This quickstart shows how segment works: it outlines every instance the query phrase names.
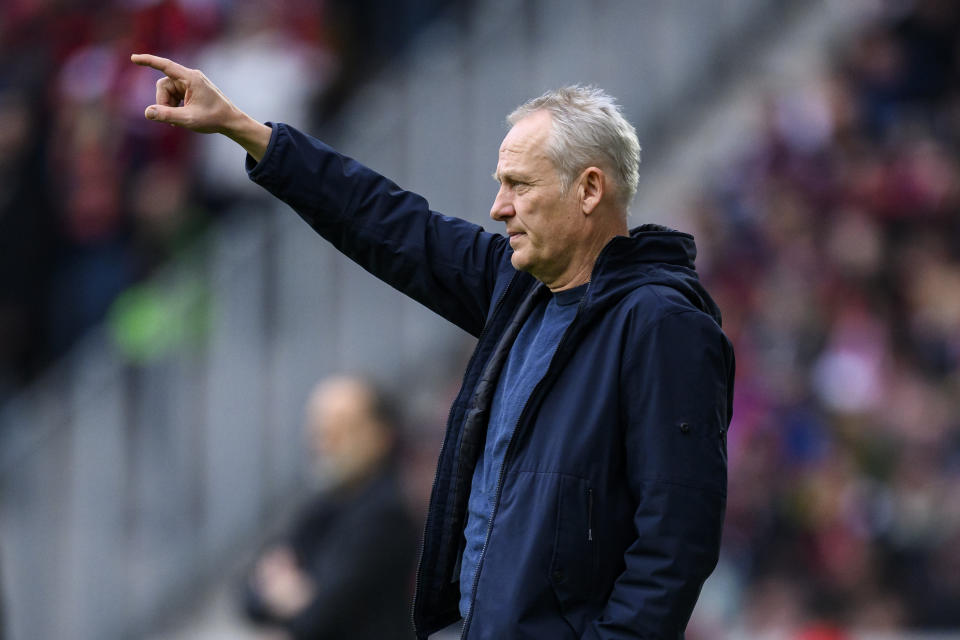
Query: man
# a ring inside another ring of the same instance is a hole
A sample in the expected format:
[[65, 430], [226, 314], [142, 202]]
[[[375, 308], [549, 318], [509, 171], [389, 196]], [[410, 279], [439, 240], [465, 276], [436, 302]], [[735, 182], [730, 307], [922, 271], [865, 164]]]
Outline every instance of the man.
[[639, 150], [635, 133], [606, 94], [576, 87], [549, 93], [518, 108], [500, 150], [495, 177], [501, 184], [490, 217], [504, 223], [508, 238], [430, 211], [426, 201], [310, 137], [282, 124], [260, 125], [237, 109], [200, 73], [159, 57], [139, 55], [133, 61], [165, 72], [146, 118], [228, 136], [247, 149], [249, 177], [292, 206], [320, 235], [371, 272], [479, 338], [450, 416], [432, 493], [416, 587], [414, 622], [420, 639], [464, 617], [463, 637], [470, 639], [681, 638], [700, 589], [717, 560], [726, 489], [725, 432], [730, 420], [734, 362], [731, 346], [720, 329], [718, 309], [696, 279], [692, 237], [650, 224], [628, 232], [625, 211], [636, 187]]
[[292, 640], [352, 639], [357, 640], [400, 640], [413, 637], [408, 620], [409, 590], [416, 550], [416, 532], [404, 502], [393, 457], [397, 436], [396, 411], [387, 398], [367, 381], [356, 377], [334, 377], [317, 384], [308, 401], [305, 429], [321, 490], [302, 508], [285, 537], [261, 555], [243, 585], [244, 606], [251, 620], [283, 631]]

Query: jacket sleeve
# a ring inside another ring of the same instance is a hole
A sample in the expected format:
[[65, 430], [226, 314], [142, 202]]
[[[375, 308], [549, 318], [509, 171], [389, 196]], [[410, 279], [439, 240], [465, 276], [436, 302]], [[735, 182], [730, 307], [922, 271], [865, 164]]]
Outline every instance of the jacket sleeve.
[[265, 155], [258, 164], [247, 156], [247, 171], [252, 180], [289, 205], [325, 239], [372, 274], [474, 335], [480, 334], [491, 301], [498, 271], [503, 267], [508, 244], [503, 236], [486, 232], [480, 227], [466, 221], [432, 212], [423, 197], [400, 188], [391, 181], [318, 140], [284, 124], [271, 124], [273, 133]]
[[643, 335], [621, 367], [621, 391], [629, 488], [637, 506], [633, 517], [637, 536], [625, 553], [625, 570], [617, 579], [602, 615], [589, 626], [585, 639], [681, 639], [703, 584], [717, 564], [726, 496], [726, 430], [730, 422], [734, 365], [732, 348], [719, 327], [708, 315], [695, 311], [679, 311], [661, 318]]

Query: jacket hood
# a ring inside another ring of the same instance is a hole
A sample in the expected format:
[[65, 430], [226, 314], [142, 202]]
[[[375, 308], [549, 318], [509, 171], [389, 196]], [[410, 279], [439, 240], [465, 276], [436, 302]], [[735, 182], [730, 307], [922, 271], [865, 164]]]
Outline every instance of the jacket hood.
[[693, 236], [658, 224], [645, 224], [631, 230], [629, 236], [616, 236], [604, 247], [594, 267], [588, 299], [588, 305], [604, 308], [613, 304], [638, 287], [653, 284], [668, 286], [683, 294], [688, 301], [697, 308], [712, 316], [720, 326], [721, 322], [720, 310], [700, 282], [694, 264], [697, 252]]

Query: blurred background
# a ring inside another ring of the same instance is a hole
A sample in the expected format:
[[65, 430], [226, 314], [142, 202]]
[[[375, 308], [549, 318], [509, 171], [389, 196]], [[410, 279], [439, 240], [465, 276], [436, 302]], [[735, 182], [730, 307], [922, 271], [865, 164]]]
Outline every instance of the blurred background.
[[406, 416], [399, 461], [408, 508], [421, 522], [448, 407], [473, 341], [335, 254], [297, 216], [246, 180], [243, 151], [226, 141], [144, 121], [158, 73], [128, 63], [130, 52], [154, 52], [203, 70], [234, 102], [259, 120], [284, 121], [309, 131], [429, 199], [434, 209], [485, 224], [496, 186], [489, 178], [511, 108], [561, 83], [594, 83], [617, 96], [639, 133], [645, 156], [631, 222], [660, 222], [695, 234], [700, 250], [697, 269], [720, 305], [737, 357], [735, 412], [729, 438], [729, 493], [722, 557], [695, 610], [687, 638], [960, 638], [960, 4], [951, 0], [252, 0], [4, 0], [0, 9], [0, 634], [6, 640], [113, 638], [260, 638], [244, 621], [235, 597], [237, 579], [310, 489], [303, 406], [318, 379], [342, 371], [366, 372], [402, 397]]

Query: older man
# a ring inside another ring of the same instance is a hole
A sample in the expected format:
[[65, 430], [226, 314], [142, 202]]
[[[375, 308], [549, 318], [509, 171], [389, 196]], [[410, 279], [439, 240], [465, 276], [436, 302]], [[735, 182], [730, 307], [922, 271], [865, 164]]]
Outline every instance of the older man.
[[508, 118], [512, 126], [501, 145], [495, 177], [501, 184], [490, 217], [505, 224], [507, 237], [431, 211], [425, 200], [286, 124], [260, 125], [231, 104], [201, 73], [155, 56], [137, 55], [133, 61], [162, 71], [156, 103], [145, 110], [148, 119], [226, 135], [247, 149], [249, 177], [292, 206], [318, 233], [374, 274], [479, 338], [451, 412], [428, 512], [415, 596], [414, 621], [420, 639], [464, 617], [463, 637], [471, 639], [681, 638], [701, 587], [717, 560], [726, 489], [725, 433], [731, 416], [734, 358], [716, 307], [699, 282], [693, 264], [695, 249], [692, 237], [652, 224], [627, 231], [627, 205], [636, 189], [639, 148], [634, 131], [608, 96], [597, 90], [573, 87], [549, 93], [520, 107]]

